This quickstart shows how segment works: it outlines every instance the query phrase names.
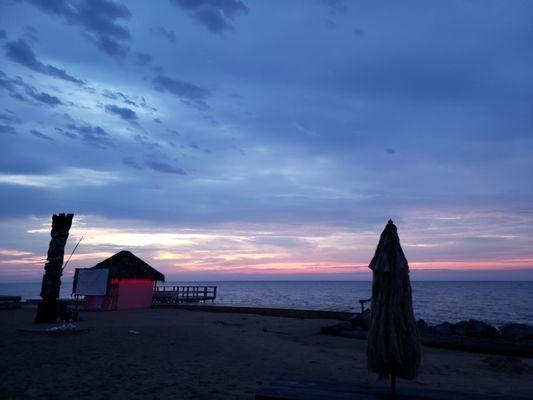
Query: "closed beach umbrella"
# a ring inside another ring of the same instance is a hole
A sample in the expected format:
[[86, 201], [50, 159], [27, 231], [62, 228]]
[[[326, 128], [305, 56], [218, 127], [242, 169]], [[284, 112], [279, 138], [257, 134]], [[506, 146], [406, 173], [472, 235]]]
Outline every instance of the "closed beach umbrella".
[[400, 244], [396, 227], [390, 219], [382, 233], [374, 256], [369, 266], [373, 273], [371, 316], [368, 334], [367, 348], [368, 370], [378, 374], [379, 378], [391, 380], [391, 389], [394, 394], [396, 377], [412, 379], [417, 376], [420, 363], [420, 345], [418, 332], [412, 306], [412, 298], [408, 264]]

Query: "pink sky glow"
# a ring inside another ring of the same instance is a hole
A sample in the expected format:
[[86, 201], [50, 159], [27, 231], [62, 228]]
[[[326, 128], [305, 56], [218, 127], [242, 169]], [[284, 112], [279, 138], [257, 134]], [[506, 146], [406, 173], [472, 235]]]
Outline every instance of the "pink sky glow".
[[[330, 226], [290, 226], [286, 225], [264, 226], [211, 226], [203, 228], [146, 228], [140, 221], [109, 220], [91, 216], [76, 216], [66, 249], [67, 257], [80, 237], [84, 237], [65, 274], [68, 280], [76, 267], [89, 267], [123, 249], [128, 249], [165, 274], [168, 280], [268, 279], [370, 279], [370, 272], [367, 267], [378, 241], [382, 226], [364, 230]], [[398, 224], [401, 241], [415, 278], [434, 279], [509, 279], [533, 277], [533, 257], [530, 237], [522, 233], [524, 222], [509, 224], [510, 216], [492, 217], [492, 225], [483, 225], [483, 215], [468, 214], [456, 217], [421, 215]], [[42, 274], [49, 238], [50, 223], [47, 218], [30, 218], [21, 223], [9, 220], [3, 227], [12, 233], [13, 241], [0, 250], [0, 278], [4, 281], [38, 281]]]

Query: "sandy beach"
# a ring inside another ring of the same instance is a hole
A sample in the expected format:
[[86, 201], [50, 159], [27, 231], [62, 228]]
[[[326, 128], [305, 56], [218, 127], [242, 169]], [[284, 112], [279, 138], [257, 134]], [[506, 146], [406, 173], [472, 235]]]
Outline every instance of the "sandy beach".
[[[320, 325], [332, 324], [332, 320], [302, 319], [167, 309], [84, 313], [86, 320], [79, 323], [79, 328], [88, 328], [89, 332], [63, 336], [51, 336], [20, 332], [16, 329], [43, 327], [31, 323], [35, 313], [34, 307], [26, 306], [19, 310], [1, 311], [0, 316], [0, 357], [2, 364], [0, 375], [0, 398], [5, 399], [211, 399], [252, 399], [258, 389], [281, 378], [347, 383], [376, 384], [376, 377], [366, 371], [365, 341], [320, 335]], [[528, 397], [533, 393], [533, 360], [510, 357], [465, 353], [424, 347], [421, 375], [413, 382], [400, 381], [399, 385], [486, 394], [498, 394]]]

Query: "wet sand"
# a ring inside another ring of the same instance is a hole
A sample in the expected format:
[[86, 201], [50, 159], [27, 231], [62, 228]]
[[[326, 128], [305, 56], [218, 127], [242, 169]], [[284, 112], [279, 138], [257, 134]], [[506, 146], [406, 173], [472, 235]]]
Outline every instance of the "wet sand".
[[[0, 311], [0, 399], [253, 399], [256, 389], [282, 378], [291, 378], [329, 382], [385, 385], [366, 370], [365, 341], [320, 335], [320, 326], [335, 323], [330, 320], [304, 319], [166, 309], [84, 313], [86, 320], [78, 324], [79, 328], [88, 328], [90, 332], [61, 336], [49, 336], [18, 332], [17, 328], [37, 329], [42, 327], [31, 323], [36, 308], [26, 306], [20, 310]], [[400, 381], [398, 386], [420, 387], [462, 392], [533, 397], [533, 359], [467, 353], [423, 347], [421, 375], [413, 382]], [[140, 332], [132, 335], [131, 330]]]

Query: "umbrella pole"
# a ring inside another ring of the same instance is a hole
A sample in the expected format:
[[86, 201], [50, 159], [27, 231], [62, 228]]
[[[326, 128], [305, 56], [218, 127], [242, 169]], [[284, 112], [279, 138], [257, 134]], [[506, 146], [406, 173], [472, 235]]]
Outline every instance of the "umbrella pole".
[[391, 374], [391, 393], [394, 397], [396, 394], [396, 376], [393, 372], [393, 374]]

